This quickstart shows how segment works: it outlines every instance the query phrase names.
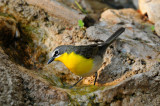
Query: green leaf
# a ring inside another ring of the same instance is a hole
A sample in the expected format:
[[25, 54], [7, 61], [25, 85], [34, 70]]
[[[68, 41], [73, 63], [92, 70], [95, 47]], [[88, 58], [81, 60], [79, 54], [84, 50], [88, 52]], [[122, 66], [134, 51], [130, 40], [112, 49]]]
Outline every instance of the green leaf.
[[85, 27], [84, 26], [84, 22], [82, 20], [78, 20], [78, 26], [81, 28]]
[[151, 30], [154, 31], [155, 31], [155, 26], [153, 26], [155, 25], [151, 26]]

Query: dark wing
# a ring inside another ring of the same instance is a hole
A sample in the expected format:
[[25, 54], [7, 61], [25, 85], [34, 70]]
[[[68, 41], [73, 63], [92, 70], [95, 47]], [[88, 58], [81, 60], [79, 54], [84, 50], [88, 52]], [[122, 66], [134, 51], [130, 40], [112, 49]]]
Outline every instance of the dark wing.
[[73, 52], [73, 51], [77, 54], [79, 54], [87, 58], [94, 58], [96, 55], [101, 56], [103, 57], [104, 53], [105, 53], [106, 49], [119, 35], [125, 31], [125, 27], [124, 29], [123, 27], [119, 29], [107, 39], [104, 43], [98, 44], [87, 45], [79, 46], [66, 45], [62, 45], [56, 48], [57, 49], [61, 50], [60, 51], [60, 54], [62, 54], [66, 52], [69, 53]]
[[99, 49], [97, 44], [93, 45], [88, 45], [84, 46], [86, 45], [82, 46], [73, 46], [74, 48], [74, 52], [77, 54], [79, 54], [83, 56], [88, 59], [90, 58], [94, 58], [98, 53], [98, 49]]

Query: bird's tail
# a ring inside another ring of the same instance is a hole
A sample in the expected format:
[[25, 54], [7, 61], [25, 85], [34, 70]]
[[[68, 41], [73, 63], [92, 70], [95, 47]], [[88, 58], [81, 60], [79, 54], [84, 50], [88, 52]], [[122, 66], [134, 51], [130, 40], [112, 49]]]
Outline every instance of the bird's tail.
[[107, 39], [102, 45], [103, 47], [107, 47], [114, 41], [115, 41], [118, 36], [122, 34], [125, 30], [126, 29], [122, 27], [120, 28]]

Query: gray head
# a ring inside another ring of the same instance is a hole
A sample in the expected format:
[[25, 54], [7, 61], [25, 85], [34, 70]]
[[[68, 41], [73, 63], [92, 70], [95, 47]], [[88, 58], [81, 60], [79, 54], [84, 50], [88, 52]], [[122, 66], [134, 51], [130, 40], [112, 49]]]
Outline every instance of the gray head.
[[70, 45], [62, 45], [57, 47], [53, 50], [51, 57], [52, 56], [49, 60], [48, 63], [49, 64], [53, 61], [55, 61], [53, 60], [66, 52], [69, 52], [71, 50], [69, 49], [73, 47]]

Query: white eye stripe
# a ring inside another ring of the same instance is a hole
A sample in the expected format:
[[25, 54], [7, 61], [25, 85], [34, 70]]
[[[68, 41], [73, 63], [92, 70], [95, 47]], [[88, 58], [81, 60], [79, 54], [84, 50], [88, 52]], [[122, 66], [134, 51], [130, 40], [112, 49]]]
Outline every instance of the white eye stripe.
[[53, 57], [54, 56], [54, 52], [50, 55]]
[[59, 54], [59, 50], [57, 49], [53, 51], [52, 56], [53, 58], [54, 55], [58, 55]]

